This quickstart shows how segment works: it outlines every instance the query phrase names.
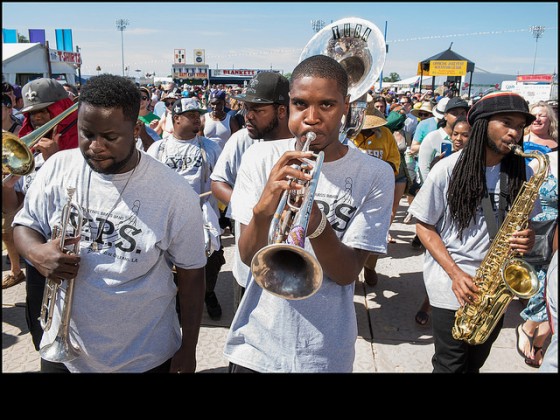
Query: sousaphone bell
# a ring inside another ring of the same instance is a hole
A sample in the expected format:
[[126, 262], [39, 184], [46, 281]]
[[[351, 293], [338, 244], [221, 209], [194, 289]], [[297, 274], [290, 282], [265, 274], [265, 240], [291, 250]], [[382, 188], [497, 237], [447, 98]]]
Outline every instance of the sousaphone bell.
[[363, 127], [368, 90], [372, 88], [382, 72], [386, 56], [385, 39], [377, 26], [371, 22], [357, 17], [349, 17], [333, 22], [314, 35], [305, 47], [300, 55], [299, 62], [314, 55], [325, 55], [334, 59], [342, 65], [348, 74], [349, 84], [348, 91], [351, 107], [345, 118], [339, 136], [341, 141], [355, 138]]

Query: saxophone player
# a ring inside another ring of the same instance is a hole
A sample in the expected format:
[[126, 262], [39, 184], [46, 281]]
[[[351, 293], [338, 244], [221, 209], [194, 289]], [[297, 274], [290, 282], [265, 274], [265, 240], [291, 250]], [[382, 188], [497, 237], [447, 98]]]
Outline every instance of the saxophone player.
[[[526, 101], [519, 95], [509, 92], [497, 92], [484, 97], [471, 108], [467, 117], [472, 129], [471, 137], [465, 148], [445, 159], [433, 168], [409, 209], [417, 219], [417, 234], [426, 249], [424, 269], [424, 281], [432, 308], [432, 316], [435, 353], [432, 358], [433, 372], [477, 373], [484, 364], [503, 324], [503, 316], [484, 344], [474, 345], [454, 339], [452, 333], [456, 312], [460, 307], [477, 299], [478, 288], [473, 281], [473, 276], [483, 260], [491, 245], [490, 235], [501, 223], [510, 209], [524, 182], [534, 174], [523, 158], [512, 153], [510, 145], [520, 143], [524, 130], [535, 118], [529, 111]], [[534, 244], [534, 232], [529, 228], [512, 233], [508, 247], [521, 254], [529, 252]], [[540, 203], [536, 200], [532, 214], [540, 213]], [[486, 218], [484, 208], [487, 202], [487, 212], [495, 217]]]

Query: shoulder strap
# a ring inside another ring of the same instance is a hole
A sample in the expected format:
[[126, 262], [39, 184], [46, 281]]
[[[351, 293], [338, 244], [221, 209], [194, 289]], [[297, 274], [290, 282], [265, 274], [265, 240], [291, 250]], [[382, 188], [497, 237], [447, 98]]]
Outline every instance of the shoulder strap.
[[488, 194], [486, 194], [482, 200], [482, 206], [490, 239], [490, 242], [492, 242], [498, 230], [495, 217], [493, 211], [491, 202]]
[[505, 215], [507, 211], [507, 198], [509, 195], [509, 178], [507, 174], [504, 170], [500, 170], [500, 190], [499, 205], [498, 218], [500, 226], [504, 219], [505, 219]]
[[498, 210], [498, 224], [496, 221], [488, 193], [486, 194], [482, 201], [482, 206], [491, 242], [492, 242], [505, 218], [507, 203], [507, 197], [509, 193], [508, 174], [504, 171], [500, 171], [500, 192]]

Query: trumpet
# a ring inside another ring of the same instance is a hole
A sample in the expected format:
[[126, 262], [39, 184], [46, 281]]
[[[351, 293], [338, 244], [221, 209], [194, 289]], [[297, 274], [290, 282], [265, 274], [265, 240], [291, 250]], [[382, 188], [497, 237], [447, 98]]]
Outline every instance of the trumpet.
[[[73, 299], [75, 279], [71, 279], [67, 281], [66, 293], [62, 307], [60, 325], [55, 340], [51, 343], [44, 346], [40, 349], [40, 356], [47, 361], [60, 363], [72, 361], [80, 354], [80, 349], [71, 345], [69, 337], [69, 331], [70, 317]], [[60, 249], [64, 252], [76, 254], [79, 252], [79, 243], [73, 245], [71, 249], [65, 249], [64, 243], [67, 236], [80, 236], [83, 217], [82, 212], [76, 204], [71, 202], [76, 188], [70, 187], [67, 190], [67, 202], [62, 211], [61, 225], [53, 228], [52, 239], [61, 238]], [[51, 329], [54, 310], [59, 294], [60, 284], [51, 279], [47, 279], [45, 285], [39, 321], [44, 331]], [[70, 214], [72, 210], [77, 213], [78, 216], [76, 228], [70, 233], [71, 227]]]
[[[324, 152], [320, 151], [315, 157], [313, 168], [309, 173], [313, 178], [308, 181], [296, 181], [304, 186], [304, 190], [296, 191], [285, 191], [276, 210], [269, 229], [268, 245], [259, 250], [254, 256], [251, 262], [251, 270], [256, 283], [267, 291], [279, 297], [290, 300], [299, 300], [309, 297], [318, 291], [322, 283], [323, 273], [321, 266], [315, 257], [304, 249], [305, 239], [315, 194], [324, 158]], [[315, 139], [316, 134], [308, 131], [303, 151], [308, 151], [310, 143]], [[308, 171], [309, 164], [304, 163], [296, 168]]]
[[30, 173], [35, 169], [34, 154], [31, 150], [39, 141], [43, 137], [69, 115], [77, 110], [79, 104], [76, 102], [70, 107], [43, 125], [32, 132], [20, 138], [13, 134], [8, 132], [2, 132], [2, 174], [9, 174], [3, 178], [3, 184], [12, 176], [22, 176]]

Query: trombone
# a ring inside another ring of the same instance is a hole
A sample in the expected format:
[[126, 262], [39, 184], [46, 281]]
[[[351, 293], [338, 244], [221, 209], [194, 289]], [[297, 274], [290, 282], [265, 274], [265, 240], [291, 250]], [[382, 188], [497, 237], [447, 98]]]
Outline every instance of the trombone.
[[2, 131], [2, 174], [7, 174], [2, 180], [3, 184], [13, 176], [21, 176], [29, 174], [35, 169], [34, 155], [32, 149], [38, 142], [43, 137], [63, 120], [72, 113], [77, 110], [79, 103], [77, 102], [70, 107], [43, 125], [32, 132], [20, 138], [12, 133]]

